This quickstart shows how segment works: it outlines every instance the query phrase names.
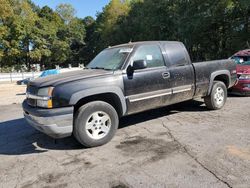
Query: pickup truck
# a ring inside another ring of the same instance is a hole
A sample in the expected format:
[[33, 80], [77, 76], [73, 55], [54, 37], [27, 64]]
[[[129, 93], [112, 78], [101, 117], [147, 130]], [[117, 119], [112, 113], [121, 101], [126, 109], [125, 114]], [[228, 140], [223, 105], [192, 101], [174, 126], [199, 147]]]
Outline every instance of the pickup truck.
[[43, 78], [39, 78], [30, 82], [27, 87], [27, 97], [23, 104], [24, 115], [29, 124], [40, 131], [54, 138], [61, 138], [73, 135], [80, 143], [86, 147], [93, 147], [102, 145], [110, 141], [113, 137], [119, 125], [119, 118], [124, 116], [189, 100], [196, 98], [203, 98], [208, 109], [214, 110], [221, 109], [225, 104], [227, 97], [227, 89], [233, 86], [237, 79], [235, 62], [231, 59], [192, 63], [191, 62], [189, 55], [183, 43], [172, 41], [150, 41], [146, 42], [137, 42], [124, 44], [107, 48], [101, 52], [82, 70], [70, 72]]

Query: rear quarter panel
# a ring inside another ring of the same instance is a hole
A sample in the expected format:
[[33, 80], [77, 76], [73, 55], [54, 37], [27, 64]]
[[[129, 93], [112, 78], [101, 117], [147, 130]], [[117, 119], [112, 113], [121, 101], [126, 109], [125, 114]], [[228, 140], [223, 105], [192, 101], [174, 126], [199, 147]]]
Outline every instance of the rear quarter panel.
[[195, 97], [202, 97], [208, 95], [212, 84], [216, 76], [221, 75], [226, 75], [229, 77], [227, 86], [228, 88], [232, 87], [235, 83], [237, 78], [236, 69], [236, 65], [234, 61], [229, 59], [225, 59], [227, 60], [220, 60], [201, 62], [193, 63], [194, 68], [195, 72], [196, 84], [196, 90]]

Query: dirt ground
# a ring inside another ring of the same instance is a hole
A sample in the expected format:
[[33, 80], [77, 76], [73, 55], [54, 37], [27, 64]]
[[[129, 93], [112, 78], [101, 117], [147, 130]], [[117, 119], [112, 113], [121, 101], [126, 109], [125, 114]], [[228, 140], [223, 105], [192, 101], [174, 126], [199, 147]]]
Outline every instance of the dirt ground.
[[3, 105], [16, 104], [20, 103], [25, 99], [26, 95], [25, 96], [26, 89], [26, 85], [17, 85], [14, 83], [0, 83], [0, 104]]
[[[16, 96], [11, 88], [6, 91], [1, 86], [0, 127], [0, 188], [12, 187], [23, 188], [41, 187], [52, 188], [74, 187], [131, 188], [159, 187], [208, 188], [214, 187], [223, 188], [250, 188], [250, 98], [244, 97], [229, 97], [225, 107], [218, 111], [208, 111], [200, 101], [193, 101], [154, 110], [123, 118], [120, 123], [120, 128], [112, 141], [104, 146], [88, 149], [82, 147], [72, 137], [58, 140], [54, 140], [30, 127], [23, 118], [21, 105], [10, 102], [6, 106], [2, 94]], [[23, 87], [19, 87], [17, 94], [24, 92]]]

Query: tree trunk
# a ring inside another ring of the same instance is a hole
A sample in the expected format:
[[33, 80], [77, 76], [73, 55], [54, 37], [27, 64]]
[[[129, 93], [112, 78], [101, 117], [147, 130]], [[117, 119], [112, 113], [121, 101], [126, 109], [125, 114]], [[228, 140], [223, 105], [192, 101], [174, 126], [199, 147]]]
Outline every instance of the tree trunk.
[[28, 40], [24, 43], [26, 43], [25, 46], [25, 63], [29, 72], [31, 69], [29, 58], [29, 41]]

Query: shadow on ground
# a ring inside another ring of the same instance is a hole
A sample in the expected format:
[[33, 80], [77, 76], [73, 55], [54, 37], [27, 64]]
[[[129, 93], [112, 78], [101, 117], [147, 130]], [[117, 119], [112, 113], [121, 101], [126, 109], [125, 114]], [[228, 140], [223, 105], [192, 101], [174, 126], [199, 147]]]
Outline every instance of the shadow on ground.
[[228, 93], [228, 98], [235, 98], [246, 97], [250, 97], [250, 94], [238, 94]]
[[[45, 152], [49, 150], [64, 150], [85, 149], [72, 137], [67, 138], [55, 140], [29, 126], [24, 118], [20, 118], [0, 123], [0, 155], [23, 155], [28, 154], [41, 153]], [[171, 114], [178, 113], [186, 111], [205, 111], [207, 110], [203, 103], [198, 101], [189, 101], [183, 103], [149, 111], [126, 117], [124, 117], [121, 119], [119, 128], [121, 129], [136, 124], [146, 121], [156, 119], [160, 117], [166, 116], [170, 116]]]
[[16, 94], [16, 96], [23, 96], [27, 94], [25, 93], [20, 93]]

